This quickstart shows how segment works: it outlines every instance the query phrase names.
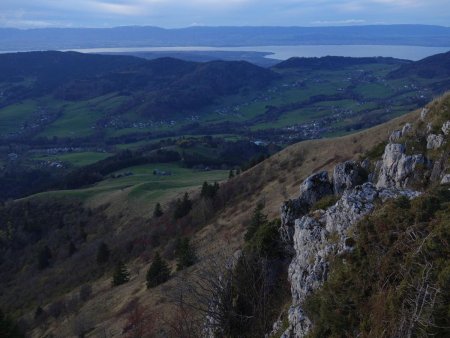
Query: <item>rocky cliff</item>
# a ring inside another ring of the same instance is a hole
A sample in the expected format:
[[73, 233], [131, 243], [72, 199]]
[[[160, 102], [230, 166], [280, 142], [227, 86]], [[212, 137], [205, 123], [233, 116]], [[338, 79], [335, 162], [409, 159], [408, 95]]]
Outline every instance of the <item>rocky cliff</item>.
[[[281, 208], [281, 223], [280, 234], [294, 255], [289, 267], [289, 279], [291, 284], [292, 304], [288, 313], [289, 327], [281, 337], [304, 337], [310, 330], [313, 324], [305, 313], [302, 304], [311, 293], [322, 286], [328, 275], [330, 258], [334, 256], [352, 252], [355, 241], [354, 237], [358, 235], [357, 222], [370, 213], [386, 200], [404, 196], [409, 199], [415, 199], [427, 186], [450, 183], [449, 148], [450, 120], [448, 105], [444, 101], [448, 100], [448, 96], [433, 103], [423, 110], [419, 120], [391, 133], [381, 158], [363, 158], [359, 161], [348, 161], [335, 166], [331, 180], [326, 171], [313, 174], [302, 183], [298, 197], [285, 202]], [[337, 198], [337, 202], [328, 207], [319, 208], [321, 200], [332, 195]]]

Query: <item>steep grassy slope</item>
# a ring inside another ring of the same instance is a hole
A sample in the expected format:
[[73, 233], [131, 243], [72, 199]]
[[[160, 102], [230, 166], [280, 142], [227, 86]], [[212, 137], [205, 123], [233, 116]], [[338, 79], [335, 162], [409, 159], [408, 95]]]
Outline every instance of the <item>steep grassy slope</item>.
[[[405, 122], [413, 120], [419, 115], [417, 111], [385, 124], [357, 134], [334, 139], [309, 141], [295, 144], [229, 181], [220, 189], [226, 189], [230, 197], [225, 206], [211, 221], [193, 236], [193, 241], [198, 249], [198, 253], [203, 262], [207, 262], [208, 257], [223, 253], [230, 254], [242, 245], [244, 229], [243, 225], [247, 223], [250, 211], [261, 201], [265, 201], [265, 210], [271, 218], [277, 218], [279, 214], [279, 207], [282, 201], [297, 193], [299, 183], [311, 173], [320, 169], [329, 169], [335, 164], [344, 160], [361, 156], [366, 152], [385, 140], [391, 131], [397, 128]], [[148, 266], [149, 256], [143, 256], [128, 263], [132, 273], [130, 282], [122, 286], [111, 289], [109, 276], [102, 277], [93, 283], [93, 297], [82, 305], [77, 315], [68, 314], [67, 320], [49, 321], [47, 325], [33, 331], [33, 336], [38, 337], [51, 332], [60, 336], [68, 336], [72, 334], [73, 324], [81, 316], [89, 318], [92, 329], [88, 336], [94, 337], [106, 331], [114, 335], [120, 333], [125, 323], [125, 307], [134, 299], [160, 313], [168, 313], [167, 295], [182, 279], [185, 273], [178, 273], [168, 282], [161, 286], [151, 290], [146, 289], [144, 272]], [[187, 276], [192, 275], [199, 267], [195, 266], [186, 270]], [[64, 298], [70, 298], [72, 293], [68, 293]], [[74, 293], [79, 291], [75, 288]]]

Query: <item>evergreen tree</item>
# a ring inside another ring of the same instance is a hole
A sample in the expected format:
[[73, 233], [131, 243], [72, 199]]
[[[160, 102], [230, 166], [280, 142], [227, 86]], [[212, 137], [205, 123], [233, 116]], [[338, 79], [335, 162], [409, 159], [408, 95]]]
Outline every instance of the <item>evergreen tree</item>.
[[190, 242], [189, 238], [179, 238], [177, 241], [176, 249], [175, 253], [177, 260], [177, 270], [179, 271], [187, 267], [191, 266], [195, 263], [197, 259], [194, 247], [190, 244]]
[[38, 267], [41, 271], [42, 270], [46, 268], [50, 265], [50, 260], [52, 257], [52, 255], [50, 250], [48, 246], [46, 245], [45, 247], [41, 249], [38, 255]]
[[207, 197], [209, 190], [209, 184], [205, 181], [202, 186], [201, 193], [201, 197]]
[[45, 311], [43, 310], [41, 306], [38, 306], [35, 311], [34, 315], [34, 319], [37, 319], [45, 315]]
[[174, 219], [178, 219], [183, 217], [187, 215], [190, 211], [192, 208], [192, 202], [189, 198], [189, 194], [186, 192], [184, 195], [182, 200], [178, 199], [177, 199], [174, 212]]
[[71, 256], [77, 251], [75, 244], [74, 245], [73, 241], [70, 241], [68, 249], [68, 253], [70, 257]]
[[229, 172], [229, 177], [228, 178], [230, 179], [234, 177], [234, 172], [235, 171], [231, 170]]
[[201, 197], [203, 198], [207, 198], [212, 199], [216, 196], [217, 192], [219, 189], [219, 185], [216, 181], [215, 183], [210, 185], [205, 181], [202, 186], [201, 193]]
[[0, 310], [0, 337], [5, 338], [20, 338], [24, 337], [21, 333], [16, 323], [15, 323], [7, 316]]
[[276, 221], [271, 222], [266, 222], [261, 225], [256, 231], [248, 242], [248, 247], [251, 252], [256, 253], [260, 257], [264, 257], [272, 259], [282, 258], [285, 254], [284, 247], [280, 237], [279, 230], [278, 231], [280, 224]]
[[184, 211], [185, 209], [186, 215], [192, 208], [192, 203], [189, 197], [189, 194], [186, 192], [183, 197], [182, 204]]
[[103, 264], [107, 262], [108, 262], [109, 259], [110, 251], [106, 243], [102, 242], [98, 248], [97, 255], [97, 263], [99, 264]]
[[126, 266], [123, 262], [119, 261], [116, 266], [114, 272], [113, 276], [112, 285], [115, 286], [121, 285], [129, 281], [129, 279], [130, 279], [128, 270]]
[[263, 224], [267, 223], [267, 217], [262, 211], [264, 207], [264, 203], [259, 203], [255, 209], [253, 213], [252, 218], [248, 227], [247, 231], [245, 235], [245, 241], [249, 241]]
[[163, 214], [162, 208], [160, 203], [158, 202], [155, 206], [155, 208], [153, 213], [153, 217], [158, 218], [162, 216]]
[[170, 272], [169, 268], [167, 264], [161, 257], [158, 252], [157, 252], [151, 265], [148, 271], [146, 276], [147, 284], [147, 288], [152, 288], [167, 281], [170, 277]]

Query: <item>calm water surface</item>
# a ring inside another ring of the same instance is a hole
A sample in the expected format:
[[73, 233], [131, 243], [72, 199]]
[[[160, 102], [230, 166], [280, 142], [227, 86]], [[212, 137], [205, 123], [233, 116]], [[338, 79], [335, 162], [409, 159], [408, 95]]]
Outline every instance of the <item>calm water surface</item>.
[[261, 52], [269, 54], [265, 57], [283, 60], [293, 57], [319, 57], [331, 55], [336, 56], [365, 57], [379, 56], [390, 57], [413, 60], [418, 60], [432, 55], [449, 51], [450, 47], [433, 47], [411, 46], [373, 45], [299, 45], [295, 46], [262, 46], [238, 47], [154, 47], [116, 48], [72, 49], [75, 51], [87, 53], [113, 53], [136, 52], [181, 52], [204, 51], [252, 52]]

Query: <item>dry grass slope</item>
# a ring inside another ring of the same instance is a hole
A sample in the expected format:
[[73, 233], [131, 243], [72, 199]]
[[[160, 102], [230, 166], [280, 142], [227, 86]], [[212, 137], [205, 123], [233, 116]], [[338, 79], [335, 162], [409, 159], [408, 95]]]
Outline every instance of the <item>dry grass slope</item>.
[[[312, 173], [319, 170], [331, 170], [336, 163], [350, 159], [358, 158], [371, 148], [386, 140], [390, 133], [406, 122], [416, 119], [420, 112], [416, 111], [379, 126], [354, 134], [338, 138], [306, 141], [291, 146], [231, 180], [229, 184], [235, 186], [237, 192], [228, 202], [227, 207], [209, 224], [196, 233], [193, 239], [198, 248], [200, 258], [205, 259], [218, 253], [231, 252], [242, 245], [244, 229], [243, 225], [258, 202], [265, 201], [265, 210], [271, 219], [279, 216], [279, 207], [284, 200], [297, 195], [299, 184]], [[133, 299], [138, 299], [141, 304], [148, 306], [159, 313], [169, 312], [164, 290], [170, 291], [180, 279], [180, 273], [163, 285], [149, 291], [145, 286], [145, 273], [149, 263], [139, 259], [128, 264], [132, 273], [130, 282], [111, 290], [109, 278], [104, 278], [93, 285], [93, 296], [80, 311], [96, 327], [86, 336], [91, 337], [111, 337], [119, 337], [126, 318], [120, 311]], [[73, 335], [72, 329], [75, 318], [71, 316], [49, 326], [45, 332], [34, 330], [32, 337], [40, 337], [51, 333], [58, 337], [69, 337]], [[198, 268], [193, 266], [182, 273], [190, 275]]]

